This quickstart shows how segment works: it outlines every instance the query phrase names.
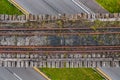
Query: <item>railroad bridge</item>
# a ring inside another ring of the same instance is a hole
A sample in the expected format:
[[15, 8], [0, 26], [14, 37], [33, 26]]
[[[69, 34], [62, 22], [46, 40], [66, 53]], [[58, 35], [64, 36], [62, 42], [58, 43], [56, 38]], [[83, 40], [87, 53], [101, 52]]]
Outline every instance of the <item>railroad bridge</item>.
[[70, 28], [0, 28], [0, 66], [9, 67], [31, 67], [35, 66], [40, 67], [59, 68], [67, 67], [68, 68], [87, 67], [120, 67], [120, 29], [119, 27], [115, 27], [97, 28], [96, 30], [89, 28], [72, 28], [68, 27]]
[[[4, 24], [5, 26], [1, 27], [0, 28], [0, 66], [9, 67], [31, 67], [35, 66], [39, 67], [60, 68], [67, 67], [67, 68], [88, 67], [120, 67], [120, 27], [109, 26], [103, 27], [96, 27], [98, 28], [92, 27], [94, 28], [88, 27], [77, 27], [78, 24], [66, 24], [69, 26], [65, 27], [64, 25], [60, 25], [61, 24], [60, 20], [61, 21], [69, 22], [70, 21], [74, 23], [74, 21], [85, 21], [89, 22], [99, 19], [97, 20], [106, 21], [120, 21], [120, 15], [119, 13], [113, 14], [98, 14], [100, 13], [96, 14], [94, 19], [92, 19], [91, 15], [86, 14], [66, 15], [55, 16], [45, 15], [31, 15], [27, 16], [21, 15], [22, 16], [8, 15], [0, 15], [0, 26]], [[24, 23], [28, 22], [26, 21], [30, 21], [30, 23], [39, 23], [36, 25], [41, 25], [45, 22], [51, 22], [55, 23], [57, 20], [59, 24], [54, 24], [54, 27], [43, 27], [45, 26], [37, 27], [23, 27], [24, 25], [21, 27], [13, 27], [14, 24], [11, 23], [19, 23], [17, 24]], [[7, 24], [12, 25], [12, 27], [6, 26]]]

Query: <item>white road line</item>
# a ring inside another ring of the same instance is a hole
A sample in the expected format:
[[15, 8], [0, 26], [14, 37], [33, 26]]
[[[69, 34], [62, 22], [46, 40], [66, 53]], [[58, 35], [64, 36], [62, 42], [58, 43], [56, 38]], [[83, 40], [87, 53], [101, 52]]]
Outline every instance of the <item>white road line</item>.
[[90, 12], [85, 9], [78, 3], [74, 0], [71, 1], [81, 8], [88, 14], [90, 14]]
[[13, 75], [18, 79], [16, 80], [24, 80], [20, 78], [17, 74], [12, 72], [12, 71], [5, 67], [6, 71], [7, 70]]
[[[95, 13], [90, 9], [80, 2], [79, 3], [74, 0], [71, 1], [77, 5], [77, 6], [81, 8], [88, 14], [92, 14], [92, 18], [95, 19]], [[80, 6], [80, 4], [81, 4], [81, 5]]]
[[18, 79], [21, 80], [23, 79], [21, 78], [15, 73], [12, 74]]

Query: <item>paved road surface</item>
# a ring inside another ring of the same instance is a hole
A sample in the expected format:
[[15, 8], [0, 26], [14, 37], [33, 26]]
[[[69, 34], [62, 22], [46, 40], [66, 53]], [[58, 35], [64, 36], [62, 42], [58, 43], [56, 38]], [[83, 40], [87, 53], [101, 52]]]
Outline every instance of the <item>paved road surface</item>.
[[0, 80], [17, 80], [17, 78], [7, 70], [6, 69], [1, 67], [0, 70]]
[[74, 14], [81, 13], [85, 13], [84, 10], [83, 10], [78, 6], [71, 0], [15, 0], [15, 2], [16, 2], [26, 10], [30, 13], [33, 14], [45, 14], [56, 15], [65, 13], [68, 14]]
[[45, 78], [38, 73], [32, 68], [6, 68], [0, 67], [0, 80], [47, 80]]
[[112, 80], [120, 80], [120, 68], [99, 68], [104, 72], [110, 77], [111, 77]]
[[77, 0], [75, 1], [80, 1], [81, 2], [87, 7], [93, 11], [95, 13], [108, 13], [108, 11], [101, 7], [96, 1], [97, 0]]

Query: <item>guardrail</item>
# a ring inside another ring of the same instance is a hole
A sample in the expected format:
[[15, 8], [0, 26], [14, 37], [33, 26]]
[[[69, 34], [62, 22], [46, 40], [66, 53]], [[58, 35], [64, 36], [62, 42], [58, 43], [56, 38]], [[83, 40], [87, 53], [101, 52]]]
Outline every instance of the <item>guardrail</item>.
[[52, 21], [61, 19], [64, 20], [79, 20], [83, 19], [90, 20], [94, 21], [94, 20], [109, 21], [120, 21], [120, 13], [112, 13], [114, 14], [108, 13], [96, 13], [94, 19], [92, 14], [83, 13], [79, 13], [81, 14], [67, 15], [69, 14], [57, 15], [31, 15], [31, 14], [27, 16], [28, 15], [7, 15], [1, 14], [0, 17], [0, 22], [19, 22], [34, 21]]

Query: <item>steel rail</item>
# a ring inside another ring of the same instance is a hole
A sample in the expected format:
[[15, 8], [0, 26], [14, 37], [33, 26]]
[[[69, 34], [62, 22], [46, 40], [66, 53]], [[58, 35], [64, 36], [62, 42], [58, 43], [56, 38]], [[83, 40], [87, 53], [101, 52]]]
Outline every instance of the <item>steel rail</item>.
[[98, 53], [111, 52], [119, 52], [120, 54], [120, 50], [96, 50], [82, 51], [20, 51], [22, 50], [16, 51], [14, 51], [10, 50], [12, 51], [1, 50], [0, 53]]
[[[0, 31], [35, 31], [48, 30], [72, 30], [70, 29], [75, 30], [94, 30], [91, 28], [86, 28], [82, 27], [84, 28], [0, 28]], [[120, 29], [120, 27], [104, 27], [106, 28], [100, 27], [102, 28], [96, 28], [96, 30], [103, 29]]]
[[[56, 47], [50, 46], [0, 46], [0, 53], [22, 53], [20, 54], [25, 53], [98, 53], [111, 52], [120, 53], [120, 46], [72, 46], [74, 47], [70, 46], [60, 46]], [[31, 49], [36, 49], [39, 48], [42, 50], [33, 50]], [[58, 49], [59, 50], [52, 50], [54, 49]], [[48, 49], [53, 49], [51, 50], [46, 50]], [[74, 49], [79, 49], [77, 50], [72, 50]], [[26, 49], [27, 50], [22, 50], [22, 49]], [[12, 50], [15, 49], [17, 50]], [[62, 50], [61, 50], [60, 49], [64, 49]], [[65, 49], [67, 50], [63, 50]], [[19, 49], [21, 50], [18, 50]]]
[[27, 46], [29, 47], [0, 47], [0, 50], [4, 51], [2, 50], [12, 51], [10, 50], [15, 51], [20, 51], [18, 50], [25, 51], [45, 51], [43, 50], [48, 51], [84, 51], [88, 50], [86, 51], [93, 50], [91, 51], [96, 50], [120, 50], [120, 47], [66, 47], [68, 48], [60, 47], [42, 47], [44, 48], [38, 47], [31, 47]]
[[62, 35], [96, 35], [109, 34], [120, 34], [120, 32], [96, 32], [88, 33], [90, 32], [86, 33], [82, 33], [84, 32], [80, 33], [74, 32], [75, 33], [70, 32], [72, 33], [64, 33], [66, 32], [62, 33], [63, 32], [59, 33], [55, 33], [57, 32], [51, 33], [44, 33], [40, 32], [42, 33], [0, 33], [0, 36], [49, 36]]
[[120, 46], [96, 46], [92, 45], [94, 46], [0, 46], [0, 50], [2, 48], [120, 48]]

